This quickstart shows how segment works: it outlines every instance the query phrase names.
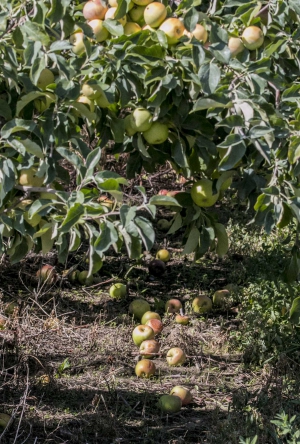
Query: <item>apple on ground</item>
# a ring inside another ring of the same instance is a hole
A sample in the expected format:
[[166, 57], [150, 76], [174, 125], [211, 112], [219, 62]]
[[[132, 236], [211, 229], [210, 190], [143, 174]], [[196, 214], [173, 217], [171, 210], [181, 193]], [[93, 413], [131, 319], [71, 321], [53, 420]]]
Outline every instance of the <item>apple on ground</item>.
[[156, 144], [161, 144], [167, 140], [169, 134], [169, 130], [167, 125], [157, 121], [152, 124], [152, 125], [148, 130], [143, 132], [143, 136], [147, 143], [149, 144], [158, 145]]
[[221, 289], [223, 290], [218, 290], [214, 293], [213, 298], [213, 304], [217, 306], [223, 306], [230, 293], [228, 289]]
[[160, 348], [160, 343], [154, 339], [149, 339], [151, 340], [146, 340], [141, 343], [139, 351], [140, 351], [140, 355], [144, 358], [150, 359], [155, 357], [159, 352]]
[[157, 252], [156, 257], [156, 258], [163, 261], [164, 262], [168, 262], [170, 259], [170, 254], [168, 250], [166, 249], [161, 249]]
[[8, 425], [11, 419], [11, 416], [7, 414], [3, 413], [0, 413], [0, 427], [3, 429], [5, 429]]
[[141, 324], [146, 325], [148, 320], [152, 319], [156, 319], [161, 321], [161, 318], [159, 314], [155, 312], [150, 311], [146, 311], [148, 312], [145, 312], [141, 319]]
[[169, 366], [178, 366], [182, 365], [185, 361], [186, 359], [186, 355], [184, 351], [180, 348], [178, 347], [174, 347], [169, 350], [167, 354], [167, 359], [166, 357]]
[[125, 297], [127, 293], [127, 286], [121, 283], [116, 283], [111, 286], [109, 290], [109, 293], [111, 297], [117, 299], [121, 299]]
[[170, 395], [174, 395], [179, 397], [180, 398], [182, 402], [182, 406], [188, 405], [188, 404], [192, 402], [193, 398], [191, 392], [187, 389], [181, 386], [176, 386], [171, 390]]
[[47, 284], [51, 285], [56, 282], [57, 278], [57, 275], [54, 267], [48, 264], [47, 264], [43, 266], [38, 270], [36, 275], [39, 280], [43, 283], [47, 283]]
[[68, 274], [67, 278], [68, 277], [69, 282], [74, 283], [75, 283], [79, 280], [78, 279], [80, 272], [79, 270], [75, 270], [73, 271], [69, 274]]
[[132, 338], [135, 345], [139, 346], [141, 345], [143, 341], [148, 340], [154, 338], [155, 335], [153, 330], [150, 326], [146, 325], [140, 325], [134, 328], [132, 335]]
[[150, 311], [150, 307], [149, 303], [145, 300], [140, 298], [141, 299], [136, 299], [130, 303], [129, 308], [129, 313], [133, 314], [135, 318], [140, 320], [147, 311]]
[[88, 277], [88, 271], [86, 270], [82, 270], [78, 275], [78, 280], [81, 285], [87, 285], [87, 286], [92, 284], [94, 279], [93, 275], [92, 275]]
[[167, 195], [168, 191], [169, 190], [163, 189], [161, 189], [158, 193], [158, 195]]
[[166, 220], [168, 219], [161, 219], [157, 222], [157, 226], [158, 230], [163, 231], [168, 231], [172, 223], [173, 222]]
[[150, 326], [153, 330], [155, 335], [160, 334], [163, 329], [163, 324], [160, 320], [156, 319], [150, 319], [146, 322], [145, 326], [146, 325]]
[[59, 328], [59, 319], [55, 317], [49, 317], [44, 323], [44, 329], [51, 330], [55, 330]]
[[245, 47], [250, 50], [255, 50], [262, 46], [264, 42], [264, 36], [263, 32], [259, 27], [255, 26], [248, 26], [244, 31], [242, 35], [242, 40]]
[[8, 319], [2, 315], [0, 313], [0, 330], [3, 330], [4, 329]]
[[170, 314], [177, 313], [182, 309], [182, 303], [177, 299], [171, 299], [167, 301], [165, 305], [165, 309], [166, 313]]
[[191, 189], [191, 196], [194, 203], [200, 207], [209, 207], [215, 204], [218, 199], [219, 195], [219, 193], [218, 192], [214, 194], [213, 193], [213, 187], [212, 189], [213, 182], [208, 179], [201, 179], [201, 180], [195, 183], [194, 184]]
[[148, 267], [150, 274], [151, 274], [156, 277], [160, 277], [164, 274], [166, 270], [166, 266], [164, 262], [160, 260], [156, 259], [155, 259], [150, 262]]
[[156, 370], [155, 364], [151, 360], [147, 359], [143, 359], [137, 363], [135, 368], [135, 372], [138, 377], [147, 378], [149, 378], [155, 374]]
[[195, 313], [199, 313], [201, 314], [209, 312], [212, 308], [212, 302], [210, 298], [208, 296], [204, 295], [201, 295], [193, 299], [192, 306], [193, 310]]
[[158, 402], [158, 406], [162, 412], [169, 414], [176, 413], [178, 413], [181, 409], [182, 405], [182, 401], [180, 397], [175, 395], [162, 395], [159, 400]]
[[189, 316], [185, 315], [177, 314], [175, 318], [175, 323], [183, 325], [188, 325], [190, 321], [190, 320]]

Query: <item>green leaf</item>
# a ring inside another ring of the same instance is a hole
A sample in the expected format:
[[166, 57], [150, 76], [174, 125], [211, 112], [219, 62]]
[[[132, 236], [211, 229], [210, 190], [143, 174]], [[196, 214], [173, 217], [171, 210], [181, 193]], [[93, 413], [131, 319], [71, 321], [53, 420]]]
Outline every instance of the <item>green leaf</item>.
[[75, 203], [68, 211], [67, 215], [66, 216], [59, 229], [60, 233], [68, 233], [73, 225], [75, 225], [79, 220], [84, 213], [84, 207], [83, 205], [79, 203]]
[[223, 95], [217, 95], [212, 97], [202, 98], [198, 99], [194, 105], [192, 113], [193, 112], [203, 110], [210, 108], [228, 108], [232, 107], [232, 102], [230, 99]]
[[197, 227], [194, 226], [191, 230], [188, 237], [187, 241], [184, 247], [183, 254], [184, 255], [190, 254], [190, 253], [194, 252], [199, 243], [200, 235], [200, 233]]
[[290, 310], [290, 320], [293, 324], [298, 325], [300, 324], [300, 297], [297, 297], [297, 298], [293, 300], [292, 306]]
[[30, 40], [42, 43], [42, 45], [47, 46], [50, 44], [50, 39], [48, 35], [43, 28], [43, 27], [36, 23], [28, 21], [25, 21], [20, 28], [24, 36], [25, 36]]
[[103, 222], [102, 222], [100, 226], [101, 232], [94, 245], [96, 253], [97, 252], [101, 257], [104, 252], [108, 250], [110, 246], [118, 240], [118, 234], [114, 226], [111, 222], [107, 221]]
[[180, 205], [176, 199], [172, 197], [166, 196], [157, 195], [152, 197], [151, 198], [149, 202], [152, 205], [172, 206], [175, 206], [180, 207]]
[[2, 99], [0, 99], [0, 116], [4, 117], [5, 121], [6, 119], [7, 121], [12, 119], [12, 112], [10, 107], [6, 101]]
[[225, 155], [221, 160], [219, 164], [218, 169], [220, 171], [226, 171], [236, 167], [237, 163], [242, 159], [246, 152], [246, 147], [245, 143], [242, 139], [240, 142], [236, 143], [230, 147], [227, 151]]
[[155, 233], [152, 225], [150, 221], [144, 217], [140, 216], [139, 216], [135, 218], [135, 223], [137, 227], [139, 233], [145, 246], [146, 250], [150, 251], [153, 246], [155, 239]]
[[214, 63], [206, 63], [200, 67], [199, 74], [199, 76], [203, 90], [206, 94], [213, 94], [219, 84], [220, 80], [221, 74], [219, 67]]
[[29, 120], [15, 119], [13, 119], [10, 121], [2, 127], [1, 133], [2, 137], [6, 139], [7, 138], [12, 134], [22, 131], [34, 132], [35, 128], [36, 130], [36, 125], [33, 121]]
[[198, 22], [198, 15], [199, 17], [198, 11], [194, 8], [192, 8], [188, 10], [184, 17], [184, 25], [186, 29], [190, 32], [191, 32], [195, 29], [196, 25]]
[[294, 84], [292, 87], [285, 89], [282, 95], [282, 101], [294, 102], [298, 102], [300, 98], [300, 85], [298, 84]]
[[223, 224], [217, 223], [215, 223], [214, 226], [215, 233], [217, 240], [216, 253], [217, 251], [218, 256], [222, 258], [227, 252], [229, 247], [228, 236], [225, 228]]
[[251, 139], [259, 138], [274, 131], [274, 129], [266, 126], [261, 126], [257, 125], [257, 126], [252, 127], [249, 132], [249, 135]]
[[124, 27], [116, 20], [108, 19], [103, 21], [103, 25], [109, 32], [111, 34], [114, 36], [122, 36], [124, 33]]

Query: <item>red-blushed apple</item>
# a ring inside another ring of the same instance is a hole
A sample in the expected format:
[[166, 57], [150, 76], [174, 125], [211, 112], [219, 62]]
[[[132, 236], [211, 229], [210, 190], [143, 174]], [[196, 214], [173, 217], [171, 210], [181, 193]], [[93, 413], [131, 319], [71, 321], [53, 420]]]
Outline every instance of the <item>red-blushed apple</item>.
[[163, 329], [163, 324], [160, 320], [156, 319], [149, 319], [146, 323], [146, 325], [150, 326], [153, 330], [155, 334], [156, 335], [160, 333]]
[[168, 191], [169, 190], [163, 189], [159, 191], [158, 194], [159, 195], [167, 195]]
[[172, 223], [173, 222], [166, 220], [168, 219], [161, 219], [157, 222], [157, 226], [158, 230], [163, 231], [168, 231]]
[[39, 280], [43, 283], [49, 284], [50, 285], [55, 283], [57, 279], [57, 275], [53, 266], [47, 264], [43, 266], [38, 270], [36, 275]]
[[141, 299], [137, 299], [131, 302], [129, 306], [129, 313], [134, 315], [135, 318], [140, 320], [147, 311], [150, 311], [150, 307], [149, 303], [145, 300], [140, 298]]
[[173, 191], [168, 191], [167, 196], [171, 197], [175, 197], [179, 192], [180, 194], [180, 191], [172, 190]]
[[180, 397], [175, 395], [162, 395], [159, 400], [158, 402], [158, 406], [163, 413], [171, 414], [174, 413], [178, 413], [181, 409], [182, 405], [182, 401]]
[[160, 277], [164, 274], [166, 270], [166, 266], [164, 262], [160, 260], [156, 259], [155, 259], [151, 261], [148, 266], [149, 272], [152, 275], [156, 277]]
[[161, 318], [159, 314], [155, 312], [149, 311], [148, 311], [142, 316], [141, 323], [141, 324], [146, 325], [148, 320], [152, 319], [156, 319], [161, 321]]
[[115, 299], [120, 299], [125, 298], [125, 297], [127, 293], [127, 288], [125, 284], [119, 283], [115, 283], [117, 284], [114, 284], [110, 287], [109, 292], [110, 296]]
[[203, 295], [201, 295], [193, 299], [192, 306], [193, 310], [195, 313], [199, 313], [201, 314], [209, 312], [212, 308], [212, 303], [211, 299], [207, 296]]
[[263, 45], [264, 41], [264, 36], [263, 32], [259, 27], [255, 26], [248, 26], [244, 31], [242, 35], [242, 40], [245, 47], [250, 50], [254, 50], [257, 49]]
[[150, 359], [155, 357], [159, 352], [160, 348], [160, 343], [154, 339], [149, 339], [151, 340], [146, 340], [141, 343], [139, 351], [141, 356], [144, 358]]
[[182, 402], [182, 407], [191, 403], [193, 399], [191, 392], [187, 389], [181, 386], [176, 386], [171, 390], [170, 395], [174, 395], [179, 397], [180, 398]]
[[0, 428], [5, 429], [8, 425], [11, 419], [11, 416], [9, 415], [4, 413], [0, 413]]
[[100, 0], [90, 0], [85, 3], [85, 4], [83, 8], [83, 15], [85, 19], [91, 21], [89, 20], [99, 19], [103, 20], [108, 9], [105, 3]]
[[213, 304], [217, 306], [223, 306], [226, 300], [230, 294], [229, 290], [225, 289], [221, 289], [223, 290], [218, 290], [214, 293], [213, 298]]
[[134, 328], [132, 335], [132, 338], [135, 345], [139, 346], [141, 345], [143, 341], [148, 340], [154, 338], [155, 335], [153, 330], [150, 326], [146, 325], [140, 325]]
[[88, 277], [88, 271], [86, 270], [84, 270], [80, 272], [78, 276], [78, 280], [81, 285], [86, 285], [88, 286], [93, 284], [94, 279], [93, 275], [92, 275]]
[[175, 318], [175, 323], [183, 325], [188, 325], [190, 320], [189, 316], [185, 315], [183, 315], [177, 314]]
[[147, 359], [143, 359], [137, 363], [135, 368], [135, 372], [138, 377], [147, 378], [149, 378], [155, 374], [156, 370], [155, 364], [151, 360]]
[[185, 361], [186, 359], [186, 355], [184, 351], [180, 348], [178, 347], [174, 347], [167, 352], [167, 359], [166, 357], [169, 366], [178, 366], [182, 365]]
[[165, 305], [165, 310], [167, 314], [169, 314], [178, 313], [182, 307], [182, 303], [177, 299], [171, 299], [167, 301]]
[[166, 249], [161, 249], [157, 252], [156, 257], [156, 258], [163, 261], [164, 262], [168, 262], [170, 259], [170, 254], [168, 250]]

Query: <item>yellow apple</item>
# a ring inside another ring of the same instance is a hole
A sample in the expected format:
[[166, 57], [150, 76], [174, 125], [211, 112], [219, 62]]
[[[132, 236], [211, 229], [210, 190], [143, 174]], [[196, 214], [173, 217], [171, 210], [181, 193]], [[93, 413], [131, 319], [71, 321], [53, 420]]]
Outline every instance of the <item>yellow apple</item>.
[[108, 39], [109, 35], [110, 35], [108, 30], [103, 26], [103, 20], [98, 19], [94, 19], [94, 20], [89, 21], [88, 24], [93, 30], [95, 37], [96, 41], [99, 43], [100, 43]]
[[211, 181], [207, 179], [201, 179], [201, 180], [195, 183], [192, 187], [191, 192], [191, 196], [194, 203], [200, 207], [209, 207], [215, 204], [218, 199], [219, 195], [219, 193], [213, 194], [213, 192], [212, 185], [213, 185], [212, 181]]
[[[108, 9], [105, 15], [105, 20], [110, 19], [114, 19], [117, 8], [116, 7], [112, 7]], [[127, 19], [126, 15], [121, 18], [116, 20], [122, 25], [125, 26]]]
[[264, 41], [264, 36], [263, 32], [259, 27], [255, 26], [248, 26], [244, 31], [242, 35], [242, 40], [244, 44], [245, 47], [250, 50], [254, 50], [257, 49], [263, 45]]
[[85, 51], [86, 49], [84, 43], [84, 36], [83, 32], [79, 31], [77, 31], [70, 36], [69, 41], [72, 46], [72, 50], [74, 54], [78, 55], [82, 55]]
[[144, 11], [144, 18], [146, 25], [151, 26], [149, 27], [155, 28], [159, 27], [165, 19], [167, 15], [167, 10], [165, 6], [162, 3], [158, 2], [153, 2], [146, 6], [146, 7]]
[[23, 186], [41, 187], [42, 186], [44, 181], [44, 177], [39, 177], [36, 175], [37, 171], [36, 167], [31, 167], [27, 169], [23, 169], [20, 171], [19, 180], [19, 184]]
[[193, 310], [195, 313], [199, 313], [202, 314], [208, 312], [212, 309], [212, 302], [210, 298], [204, 295], [201, 295], [193, 299], [192, 306]]
[[45, 90], [49, 84], [54, 83], [54, 75], [50, 69], [46, 68], [42, 70], [38, 80], [37, 83], [37, 87], [43, 90]]
[[188, 325], [190, 320], [189, 316], [177, 314], [175, 317], [175, 323], [183, 325]]
[[169, 134], [169, 130], [167, 125], [159, 122], [154, 122], [150, 128], [148, 130], [143, 132], [143, 136], [147, 143], [155, 145], [157, 144], [161, 144], [167, 140]]
[[132, 22], [127, 22], [124, 27], [124, 34], [127, 35], [131, 35], [136, 33], [140, 31], [141, 31], [141, 27], [136, 23]]
[[191, 33], [196, 39], [203, 42], [204, 43], [206, 43], [208, 36], [208, 35], [207, 31], [204, 26], [200, 24], [196, 24], [196, 26], [194, 30]]
[[186, 360], [186, 356], [184, 351], [179, 347], [174, 347], [167, 352], [167, 362], [169, 366], [179, 366], [183, 364]]
[[174, 395], [179, 397], [181, 399], [182, 403], [183, 406], [187, 405], [191, 403], [193, 399], [191, 392], [187, 389], [181, 386], [176, 386], [171, 390], [170, 395]]
[[156, 258], [162, 260], [164, 262], [168, 262], [170, 259], [170, 255], [169, 251], [165, 249], [162, 249], [158, 251], [156, 255]]
[[134, 4], [138, 5], [139, 6], [146, 6], [152, 2], [154, 1], [152, 0], [132, 0]]
[[243, 43], [240, 38], [236, 37], [230, 37], [228, 43], [228, 47], [231, 53], [231, 57], [233, 58], [237, 56], [239, 53], [243, 52], [244, 48], [245, 48]]
[[100, 0], [89, 0], [84, 6], [83, 11], [83, 15], [86, 20], [90, 20], [99, 19], [103, 20], [108, 9], [105, 3]]
[[183, 23], [177, 18], [170, 18], [166, 20], [160, 25], [159, 29], [165, 33], [167, 38], [168, 44], [171, 45], [175, 44], [178, 42], [179, 38], [183, 36], [185, 28]]
[[147, 6], [140, 6], [134, 5], [132, 9], [130, 10], [128, 14], [130, 18], [132, 21], [133, 22], [140, 24], [143, 24], [144, 22], [144, 11], [146, 7]]
[[135, 368], [135, 372], [138, 377], [149, 378], [155, 374], [156, 369], [155, 365], [151, 360], [147, 359], [143, 359], [137, 363]]
[[226, 299], [230, 294], [229, 290], [227, 289], [221, 289], [223, 290], [218, 290], [214, 293], [213, 298], [213, 304], [217, 306], [223, 306], [226, 300]]

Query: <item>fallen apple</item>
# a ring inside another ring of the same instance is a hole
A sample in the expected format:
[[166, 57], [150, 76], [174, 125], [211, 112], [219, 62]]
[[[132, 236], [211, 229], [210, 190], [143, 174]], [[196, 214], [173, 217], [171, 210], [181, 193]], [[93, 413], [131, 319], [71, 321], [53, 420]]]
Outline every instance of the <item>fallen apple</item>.
[[148, 312], [145, 312], [141, 319], [141, 323], [142, 325], [146, 325], [148, 320], [152, 319], [156, 319], [161, 321], [161, 318], [159, 314], [155, 312], [150, 311], [146, 311]]
[[165, 249], [162, 249], [158, 251], [156, 255], [156, 258], [164, 262], [168, 262], [170, 259], [170, 255], [169, 251]]
[[211, 181], [207, 179], [201, 179], [201, 180], [195, 183], [194, 184], [191, 189], [191, 196], [194, 203], [200, 207], [209, 207], [215, 204], [218, 199], [219, 195], [219, 193], [218, 192], [214, 194], [213, 195], [212, 181]]
[[37, 271], [36, 275], [40, 282], [50, 285], [54, 284], [57, 280], [57, 275], [54, 267], [48, 264], [47, 264], [43, 266]]
[[170, 395], [174, 395], [179, 397], [180, 398], [182, 402], [182, 407], [191, 403], [193, 399], [191, 392], [187, 389], [181, 386], [176, 386], [171, 390]]
[[77, 278], [78, 278], [79, 283], [83, 285], [90, 285], [92, 284], [94, 279], [92, 275], [88, 277], [88, 271], [86, 270], [84, 270], [79, 273]]
[[213, 298], [213, 304], [217, 306], [223, 306], [230, 293], [228, 289], [221, 289], [223, 290], [218, 290], [214, 293]]
[[146, 325], [140, 325], [134, 328], [132, 335], [132, 338], [135, 345], [139, 346], [141, 345], [143, 341], [154, 338], [155, 335], [154, 332], [150, 326]]
[[159, 400], [158, 402], [158, 406], [162, 412], [169, 414], [176, 413], [178, 413], [181, 409], [182, 405], [182, 401], [180, 397], [175, 395], [162, 395]]
[[156, 370], [155, 364], [151, 360], [147, 359], [142, 359], [137, 363], [135, 368], [135, 372], [138, 377], [147, 378], [149, 378], [155, 374]]
[[158, 230], [163, 231], [168, 231], [172, 223], [173, 222], [166, 220], [168, 219], [160, 219], [159, 221], [158, 219], [157, 226]]
[[150, 326], [153, 330], [155, 335], [160, 334], [163, 329], [163, 325], [161, 321], [157, 319], [150, 319], [146, 322], [145, 326], [146, 325]]
[[135, 318], [140, 319], [141, 319], [145, 312], [150, 311], [150, 306], [148, 302], [146, 300], [142, 299], [137, 299], [133, 301], [132, 301], [129, 306], [129, 313], [133, 314]]
[[0, 330], [6, 329], [5, 328], [6, 324], [8, 319], [2, 315], [0, 313]]
[[11, 419], [11, 416], [7, 414], [3, 413], [0, 413], [0, 427], [4, 429], [7, 427]]
[[160, 277], [164, 274], [166, 270], [166, 266], [164, 262], [160, 260], [156, 259], [152, 260], [148, 265], [149, 273], [156, 277]]
[[76, 270], [72, 271], [69, 275], [68, 273], [68, 278], [69, 282], [74, 283], [75, 283], [79, 280], [78, 279], [80, 272], [79, 270]]
[[193, 300], [192, 305], [193, 310], [195, 313], [199, 313], [201, 314], [209, 312], [212, 308], [212, 302], [210, 298], [205, 295], [200, 295]]
[[167, 314], [169, 314], [178, 313], [182, 307], [182, 303], [177, 299], [171, 299], [167, 301], [165, 305], [165, 310]]
[[167, 352], [167, 362], [169, 366], [179, 366], [183, 364], [185, 362], [186, 358], [185, 352], [180, 348], [178, 347], [174, 347]]
[[157, 121], [152, 124], [152, 125], [148, 130], [143, 132], [143, 136], [147, 143], [150, 144], [156, 145], [157, 144], [161, 144], [167, 140], [169, 134], [169, 130], [167, 125]]
[[179, 315], [176, 315], [175, 319], [175, 323], [183, 325], [188, 325], [190, 321], [190, 320], [189, 316], [183, 315], [177, 314]]
[[116, 283], [111, 286], [109, 290], [109, 293], [111, 297], [117, 299], [121, 299], [125, 297], [127, 293], [127, 286], [121, 283]]
[[244, 31], [242, 35], [242, 40], [245, 47], [250, 50], [255, 50], [262, 46], [264, 42], [264, 36], [263, 32], [259, 27], [255, 26], [248, 26]]
[[141, 343], [139, 351], [141, 356], [144, 358], [150, 359], [155, 357], [159, 352], [160, 348], [160, 343], [154, 339], [149, 339], [151, 340], [146, 340]]

